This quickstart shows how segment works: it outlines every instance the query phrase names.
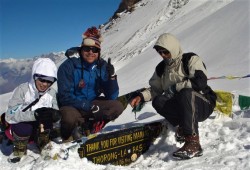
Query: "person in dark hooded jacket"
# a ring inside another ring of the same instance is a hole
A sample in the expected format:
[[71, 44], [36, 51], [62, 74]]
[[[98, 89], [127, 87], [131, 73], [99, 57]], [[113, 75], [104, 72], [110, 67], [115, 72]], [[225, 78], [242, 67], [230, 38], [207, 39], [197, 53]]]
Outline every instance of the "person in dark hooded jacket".
[[153, 75], [149, 81], [150, 88], [147, 89], [140, 93], [140, 95], [131, 100], [131, 106], [133, 107], [137, 106], [140, 102], [148, 101], [152, 100], [152, 104], [156, 111], [174, 126], [177, 127], [175, 137], [178, 142], [185, 142], [185, 144], [173, 154], [174, 157], [182, 159], [188, 159], [194, 157], [201, 156], [203, 152], [200, 143], [199, 137], [198, 122], [201, 122], [207, 119], [212, 113], [216, 103], [216, 96], [212, 89], [207, 84], [207, 71], [200, 57], [193, 53], [190, 54], [186, 69], [183, 62], [183, 53], [179, 42], [173, 34], [165, 33], [160, 35], [154, 46], [154, 48], [163, 60], [157, 66]]
[[[84, 135], [88, 136], [91, 133], [99, 132], [108, 122], [117, 118], [122, 113], [123, 109], [122, 104], [118, 101], [116, 99], [119, 93], [119, 89], [114, 67], [109, 60], [108, 63], [100, 57], [102, 37], [99, 30], [95, 27], [91, 27], [84, 32], [81, 47], [74, 47], [66, 51], [66, 55], [70, 58], [60, 65], [58, 72], [58, 97], [60, 109], [62, 114], [61, 127], [61, 135], [64, 141], [69, 141], [73, 139], [77, 139]], [[74, 54], [75, 52], [81, 57], [69, 57]]]

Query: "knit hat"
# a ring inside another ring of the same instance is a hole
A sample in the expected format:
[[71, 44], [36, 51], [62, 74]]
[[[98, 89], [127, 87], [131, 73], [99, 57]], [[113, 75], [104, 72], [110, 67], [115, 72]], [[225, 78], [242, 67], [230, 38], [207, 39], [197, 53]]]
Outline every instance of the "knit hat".
[[101, 49], [101, 43], [103, 40], [102, 36], [101, 36], [100, 32], [97, 28], [93, 26], [94, 27], [88, 28], [82, 35], [82, 39], [83, 37], [82, 45], [80, 46], [94, 46]]

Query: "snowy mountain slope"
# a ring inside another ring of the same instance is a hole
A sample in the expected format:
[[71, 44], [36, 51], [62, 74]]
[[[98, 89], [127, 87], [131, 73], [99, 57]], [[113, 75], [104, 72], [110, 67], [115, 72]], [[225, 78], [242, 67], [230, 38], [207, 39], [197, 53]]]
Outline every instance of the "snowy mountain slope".
[[[104, 58], [111, 57], [114, 63], [121, 82], [126, 81], [131, 83], [135, 82], [136, 84], [131, 86], [138, 88], [147, 85], [147, 81], [152, 74], [154, 68], [161, 59], [155, 52], [152, 47], [158, 35], [164, 32], [170, 32], [174, 34], [180, 39], [184, 52], [194, 52], [201, 56], [205, 62], [208, 68], [209, 77], [213, 77], [227, 75], [243, 76], [249, 73], [249, 67], [241, 65], [249, 65], [249, 44], [249, 23], [244, 21], [249, 20], [249, 1], [229, 1], [190, 1], [180, 9], [175, 9], [162, 1], [156, 4], [151, 1], [142, 1], [141, 4], [145, 4], [145, 6], [138, 5], [137, 9], [130, 15], [126, 14], [122, 15], [120, 19], [117, 20], [115, 25], [108, 30], [108, 32], [104, 32], [104, 38], [108, 40], [104, 45], [105, 50], [103, 54]], [[237, 80], [232, 81], [225, 88], [224, 83], [229, 80], [212, 80], [208, 82], [216, 89], [231, 91], [237, 91], [237, 86], [240, 82]], [[245, 93], [250, 94], [249, 86], [250, 84], [249, 79], [241, 79], [241, 89], [240, 93]], [[125, 93], [127, 88], [128, 83], [121, 83], [121, 94]], [[146, 77], [142, 83], [135, 80], [139, 77]], [[126, 29], [126, 23], [133, 23], [130, 29]], [[127, 74], [126, 69], [133, 71], [133, 74]], [[115, 43], [112, 43], [111, 39], [115, 39]], [[233, 69], [235, 65], [237, 63], [237, 69]], [[137, 65], [146, 65], [146, 68]], [[246, 11], [244, 12], [231, 12], [233, 11]], [[141, 19], [137, 21], [135, 16]]]
[[[191, 51], [200, 55], [207, 65], [209, 76], [234, 75], [242, 75], [249, 74], [249, 43], [249, 25], [247, 21], [249, 20], [249, 0], [188, 0], [186, 4], [180, 0], [184, 5], [180, 5], [178, 9], [173, 1], [163, 0], [141, 0], [133, 13], [121, 13], [121, 18], [119, 18], [111, 24], [105, 25], [103, 28], [104, 41], [102, 45], [102, 55], [105, 59], [111, 57], [117, 72], [120, 89], [120, 93], [122, 94], [148, 85], [148, 81], [161, 58], [152, 48], [154, 43], [159, 35], [164, 32], [170, 32], [176, 35], [179, 39], [185, 52]], [[204, 150], [204, 156], [190, 160], [182, 161], [175, 161], [171, 155], [171, 153], [182, 145], [175, 142], [173, 127], [169, 126], [169, 132], [165, 135], [159, 137], [147, 153], [142, 156], [134, 163], [126, 167], [107, 165], [95, 165], [85, 159], [79, 159], [77, 152], [70, 152], [70, 158], [66, 161], [48, 161], [44, 164], [40, 162], [36, 162], [22, 169], [61, 169], [112, 170], [147, 169], [152, 170], [181, 169], [201, 169], [232, 170], [239, 169], [246, 170], [250, 168], [250, 154], [249, 149], [250, 137], [249, 110], [243, 111], [239, 111], [238, 107], [234, 106], [233, 118], [229, 118], [221, 116], [215, 113], [207, 120], [199, 124], [200, 130], [201, 144]], [[136, 120], [130, 105], [118, 119], [108, 124], [104, 129], [111, 130], [121, 126], [129, 126], [133, 123], [138, 123], [154, 121], [163, 118], [154, 111], [149, 101], [138, 115]], [[210, 80], [209, 84], [215, 89], [227, 90], [231, 92], [250, 95], [249, 82], [249, 78], [238, 80]], [[17, 169], [18, 165], [11, 165], [6, 162], [7, 157], [0, 152], [0, 167], [6, 169]], [[11, 93], [4, 95], [0, 95], [1, 111], [4, 111], [8, 99]]]

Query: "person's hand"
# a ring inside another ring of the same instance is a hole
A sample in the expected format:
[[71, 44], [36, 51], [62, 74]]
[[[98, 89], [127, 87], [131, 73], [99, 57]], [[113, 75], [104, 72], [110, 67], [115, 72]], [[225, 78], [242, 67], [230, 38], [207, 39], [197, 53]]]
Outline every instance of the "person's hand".
[[39, 108], [35, 110], [35, 117], [38, 121], [39, 118], [39, 120], [46, 119], [50, 118], [53, 122], [56, 122], [60, 120], [61, 118], [61, 112], [58, 110], [51, 108], [41, 107], [43, 108]]
[[138, 106], [141, 101], [141, 97], [139, 96], [137, 96], [131, 100], [130, 104], [133, 109], [135, 107]]
[[[61, 118], [61, 114], [59, 110], [56, 110], [52, 108], [41, 107], [43, 108], [39, 108], [35, 110], [34, 114], [35, 118], [39, 123], [40, 124], [44, 124], [46, 128], [50, 128], [52, 127], [54, 121], [55, 122], [56, 122], [60, 120]], [[47, 127], [46, 126], [47, 124]]]
[[48, 111], [48, 108], [42, 107], [44, 108], [39, 108], [35, 110], [34, 115], [36, 120], [38, 121], [40, 127], [42, 125], [43, 128], [48, 129], [52, 129], [53, 125], [52, 115], [51, 112]]
[[107, 70], [109, 77], [109, 78], [113, 78], [115, 75], [115, 71], [114, 67], [111, 63], [111, 57], [110, 59], [109, 57], [107, 66]]
[[177, 86], [173, 85], [171, 86], [166, 90], [164, 94], [168, 100], [170, 99], [175, 95], [176, 91], [176, 87]]

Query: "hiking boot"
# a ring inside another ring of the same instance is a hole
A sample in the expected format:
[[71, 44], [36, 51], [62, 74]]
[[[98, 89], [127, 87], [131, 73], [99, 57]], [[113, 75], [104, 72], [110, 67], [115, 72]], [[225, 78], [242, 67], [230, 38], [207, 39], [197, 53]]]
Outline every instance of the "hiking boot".
[[27, 154], [27, 149], [28, 141], [30, 137], [30, 136], [25, 137], [21, 137], [17, 135], [13, 132], [12, 131], [13, 135], [13, 140], [14, 138], [13, 143], [14, 147], [13, 148], [13, 153], [9, 156], [8, 161], [11, 163], [15, 163], [20, 161], [23, 156]]
[[68, 143], [73, 141], [74, 140], [72, 136], [72, 134], [68, 139], [64, 139], [63, 138], [62, 143]]
[[203, 151], [199, 142], [199, 136], [197, 135], [188, 135], [190, 136], [185, 136], [185, 143], [180, 149], [173, 153], [173, 157], [175, 158], [182, 159], [190, 159], [190, 158], [202, 156], [203, 152]]
[[76, 126], [73, 130], [71, 134], [67, 139], [63, 139], [63, 143], [66, 143], [79, 140], [84, 136], [86, 136], [85, 134], [85, 130], [82, 130], [84, 129], [80, 126]]
[[49, 136], [50, 140], [55, 141], [53, 140], [61, 137], [61, 133], [60, 128], [53, 128], [50, 132], [50, 138]]
[[50, 130], [45, 130], [44, 132], [40, 132], [38, 133], [37, 142], [36, 140], [37, 145], [40, 150], [41, 152], [42, 150], [44, 147], [44, 146], [48, 144], [50, 140], [49, 137], [50, 139]]
[[181, 143], [185, 142], [185, 138], [182, 127], [180, 127], [178, 126], [175, 133], [175, 138], [177, 142]]
[[76, 126], [72, 132], [72, 134], [73, 140], [77, 140], [83, 137], [83, 130], [81, 126], [77, 126], [77, 128]]

